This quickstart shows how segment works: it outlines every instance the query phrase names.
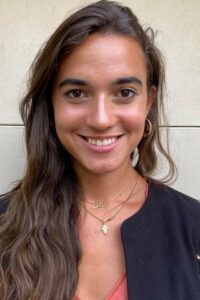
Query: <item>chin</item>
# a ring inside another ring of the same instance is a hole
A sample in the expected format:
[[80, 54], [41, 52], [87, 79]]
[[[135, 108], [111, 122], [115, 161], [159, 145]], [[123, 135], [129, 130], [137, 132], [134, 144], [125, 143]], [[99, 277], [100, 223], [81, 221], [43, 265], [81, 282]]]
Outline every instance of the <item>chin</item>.
[[116, 171], [118, 171], [123, 168], [123, 162], [121, 163], [118, 162], [120, 161], [114, 161], [112, 162], [108, 160], [106, 161], [104, 161], [93, 163], [88, 164], [87, 167], [85, 164], [85, 169], [87, 169], [87, 171], [96, 175], [102, 175], [112, 173]]

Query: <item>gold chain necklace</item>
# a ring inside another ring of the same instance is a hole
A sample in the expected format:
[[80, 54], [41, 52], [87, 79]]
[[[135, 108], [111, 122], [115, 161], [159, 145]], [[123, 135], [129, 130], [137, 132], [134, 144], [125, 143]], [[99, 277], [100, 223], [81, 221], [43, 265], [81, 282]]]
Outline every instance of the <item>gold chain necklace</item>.
[[[101, 222], [101, 226], [100, 229], [104, 235], [108, 234], [109, 228], [107, 223], [113, 220], [119, 213], [121, 211], [125, 204], [130, 198], [135, 190], [136, 186], [137, 186], [139, 175], [137, 175], [136, 183], [135, 184], [133, 188], [126, 199], [121, 203], [119, 208], [111, 217], [104, 219], [98, 217], [90, 211], [89, 211], [85, 205], [84, 203], [83, 206], [87, 213], [89, 214], [96, 219]], [[119, 204], [112, 209], [112, 210], [117, 209], [115, 208], [119, 206]]]
[[[98, 209], [106, 208], [107, 206], [105, 202], [97, 201], [96, 203], [87, 201], [83, 202], [87, 204], [93, 205], [93, 207], [91, 208]], [[115, 209], [119, 206], [123, 205], [124, 201], [128, 200], [126, 199], [119, 203], [115, 206], [109, 209], [107, 212], [111, 211]]]

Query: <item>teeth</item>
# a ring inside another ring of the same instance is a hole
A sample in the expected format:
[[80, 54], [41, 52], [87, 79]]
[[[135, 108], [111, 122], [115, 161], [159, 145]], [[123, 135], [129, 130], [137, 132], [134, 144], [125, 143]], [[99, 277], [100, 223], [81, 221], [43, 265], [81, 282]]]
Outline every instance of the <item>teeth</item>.
[[115, 137], [112, 138], [104, 139], [103, 140], [90, 138], [87, 138], [87, 142], [93, 145], [95, 145], [99, 147], [106, 146], [111, 144], [115, 142], [117, 138]]

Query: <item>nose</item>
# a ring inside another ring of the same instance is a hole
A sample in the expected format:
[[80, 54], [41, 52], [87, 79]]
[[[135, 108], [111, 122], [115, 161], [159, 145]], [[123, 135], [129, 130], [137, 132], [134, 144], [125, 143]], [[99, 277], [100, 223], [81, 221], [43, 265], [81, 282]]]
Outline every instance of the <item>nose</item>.
[[100, 97], [97, 99], [92, 99], [94, 100], [92, 104], [91, 105], [89, 112], [87, 116], [87, 125], [92, 128], [96, 130], [104, 130], [109, 128], [113, 126], [116, 120], [115, 115], [113, 104], [108, 97], [102, 96], [104, 97]]

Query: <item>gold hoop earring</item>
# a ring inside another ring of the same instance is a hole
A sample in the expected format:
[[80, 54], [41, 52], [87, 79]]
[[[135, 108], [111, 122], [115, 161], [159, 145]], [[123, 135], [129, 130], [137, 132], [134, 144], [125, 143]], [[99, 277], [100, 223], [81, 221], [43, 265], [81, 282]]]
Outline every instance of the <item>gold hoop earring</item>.
[[144, 133], [143, 137], [147, 137], [151, 134], [152, 130], [152, 125], [151, 121], [147, 118], [145, 121], [145, 126]]

